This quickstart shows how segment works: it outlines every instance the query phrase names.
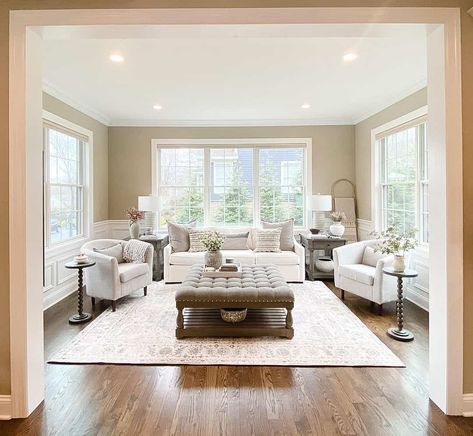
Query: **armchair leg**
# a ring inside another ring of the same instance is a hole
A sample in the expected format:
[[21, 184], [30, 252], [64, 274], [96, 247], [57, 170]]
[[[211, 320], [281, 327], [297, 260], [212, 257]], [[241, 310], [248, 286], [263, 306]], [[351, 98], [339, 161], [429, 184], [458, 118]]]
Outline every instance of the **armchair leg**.
[[144, 289], [144, 296], [147, 296], [147, 286], [145, 286]]
[[383, 304], [379, 304], [377, 305], [378, 307], [378, 315], [380, 315], [380, 317], [383, 313]]
[[114, 300], [112, 300], [111, 304], [112, 308], [112, 312], [115, 312], [116, 310], [116, 301]]
[[341, 299], [344, 300], [345, 298], [345, 292], [342, 288], [341, 290]]
[[95, 297], [91, 297], [92, 306], [95, 306], [96, 302], [96, 301]]

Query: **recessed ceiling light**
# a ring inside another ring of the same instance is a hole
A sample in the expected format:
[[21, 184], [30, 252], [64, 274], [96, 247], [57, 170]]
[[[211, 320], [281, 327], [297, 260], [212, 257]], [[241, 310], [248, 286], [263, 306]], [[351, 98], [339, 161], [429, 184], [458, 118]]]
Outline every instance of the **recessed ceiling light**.
[[346, 62], [350, 62], [355, 60], [359, 56], [355, 53], [351, 52], [350, 53], [346, 53], [343, 57], [343, 60]]
[[112, 62], [116, 62], [119, 63], [124, 62], [124, 57], [122, 55], [115, 53], [116, 54], [111, 54], [110, 57], [109, 57]]
[[311, 105], [307, 103], [303, 104], [301, 106], [302, 109], [307, 109], [311, 108]]
[[158, 104], [156, 104], [152, 107], [156, 110], [161, 110], [162, 108], [162, 106]]

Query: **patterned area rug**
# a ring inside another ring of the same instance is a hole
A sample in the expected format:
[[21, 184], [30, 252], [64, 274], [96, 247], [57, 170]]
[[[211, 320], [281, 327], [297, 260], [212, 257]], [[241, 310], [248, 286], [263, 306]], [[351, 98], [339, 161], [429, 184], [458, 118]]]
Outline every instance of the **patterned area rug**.
[[185, 365], [253, 365], [276, 366], [377, 366], [404, 367], [402, 362], [321, 282], [308, 282], [292, 285], [295, 294], [294, 323], [295, 336], [292, 340], [277, 338], [206, 338], [176, 339], [174, 330], [176, 314], [174, 294], [177, 285], [165, 285], [161, 282], [155, 284], [149, 289], [147, 298], [143, 296], [142, 291], [123, 300], [114, 312], [109, 309], [102, 313], [51, 359], [49, 363], [97, 363], [120, 364]]

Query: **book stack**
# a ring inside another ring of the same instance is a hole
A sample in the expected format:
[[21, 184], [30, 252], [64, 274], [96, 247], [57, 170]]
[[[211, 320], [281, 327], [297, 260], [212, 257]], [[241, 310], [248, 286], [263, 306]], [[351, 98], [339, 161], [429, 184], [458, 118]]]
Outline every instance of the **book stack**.
[[238, 265], [233, 263], [229, 263], [227, 264], [223, 264], [220, 268], [219, 270], [222, 272], [234, 272], [238, 271]]

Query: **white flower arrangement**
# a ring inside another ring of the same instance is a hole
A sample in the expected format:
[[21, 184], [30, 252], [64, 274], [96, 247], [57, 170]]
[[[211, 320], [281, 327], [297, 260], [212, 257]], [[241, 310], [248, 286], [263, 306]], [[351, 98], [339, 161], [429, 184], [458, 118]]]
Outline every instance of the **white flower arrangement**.
[[217, 251], [221, 249], [223, 245], [225, 239], [224, 235], [216, 231], [209, 231], [204, 234], [200, 239], [202, 243], [207, 250], [208, 251]]

